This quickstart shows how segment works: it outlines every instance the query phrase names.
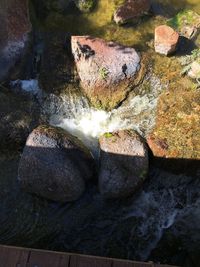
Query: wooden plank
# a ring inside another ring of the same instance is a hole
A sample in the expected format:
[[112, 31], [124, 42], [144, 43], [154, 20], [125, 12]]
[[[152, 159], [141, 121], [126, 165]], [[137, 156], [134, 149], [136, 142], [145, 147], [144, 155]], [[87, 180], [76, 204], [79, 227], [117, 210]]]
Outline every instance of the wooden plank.
[[10, 248], [2, 247], [0, 245], [0, 266], [5, 267], [26, 267], [27, 262], [29, 255], [29, 251], [27, 250], [20, 250], [16, 248], [8, 249]]
[[92, 257], [88, 257], [77, 255], [72, 255], [70, 258], [70, 266], [68, 267], [112, 267], [112, 260], [108, 259], [104, 259]]
[[52, 252], [52, 253], [45, 251], [31, 251], [30, 257], [26, 267], [64, 267], [68, 267], [69, 260], [70, 256], [66, 254], [60, 254]]
[[[123, 261], [116, 260], [116, 262], [115, 260], [112, 267], [153, 267], [155, 266], [150, 263], [137, 262]], [[161, 267], [163, 266], [158, 266]]]

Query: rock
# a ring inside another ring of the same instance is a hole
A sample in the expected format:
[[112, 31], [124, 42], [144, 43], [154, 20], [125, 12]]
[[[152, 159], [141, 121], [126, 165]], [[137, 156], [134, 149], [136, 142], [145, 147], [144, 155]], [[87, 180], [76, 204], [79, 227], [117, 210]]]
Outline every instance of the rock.
[[100, 159], [99, 182], [99, 189], [101, 193], [104, 197], [109, 198], [121, 198], [129, 196], [135, 192], [142, 185], [144, 181], [147, 176], [148, 170], [148, 152], [147, 148], [145, 144], [138, 134], [131, 130], [123, 130], [113, 133], [107, 133], [102, 136], [99, 141], [100, 145]]
[[95, 1], [96, 0], [75, 0], [75, 3], [79, 10], [85, 13], [89, 12], [94, 7]]
[[17, 0], [15, 1], [11, 0], [6, 1], [0, 1], [0, 21], [1, 25], [0, 32], [0, 80], [4, 78], [10, 69], [15, 63], [19, 58], [21, 54], [24, 50], [28, 37], [27, 36], [31, 29], [31, 25], [29, 20], [28, 9], [28, 0]]
[[117, 106], [122, 101], [126, 98], [128, 91], [130, 91], [130, 82], [134, 84], [135, 77], [140, 67], [140, 57], [134, 48], [126, 47], [117, 44], [113, 42], [107, 42], [101, 39], [88, 36], [72, 36], [72, 50], [77, 68], [83, 90], [91, 102], [94, 107], [110, 110]]
[[179, 32], [180, 35], [185, 37], [189, 39], [193, 39], [197, 34], [198, 30], [200, 27], [200, 15], [195, 12], [191, 10], [184, 10], [180, 12], [174, 17], [168, 21], [168, 25], [175, 29], [175, 30]]
[[194, 61], [190, 66], [190, 70], [188, 72], [188, 76], [194, 79], [200, 79], [200, 62], [196, 61]]
[[90, 179], [93, 174], [93, 158], [87, 149], [81, 144], [79, 140], [63, 130], [59, 128], [43, 125], [33, 130], [28, 138], [19, 165], [18, 175], [21, 186], [28, 192], [34, 193], [40, 196], [51, 200], [64, 202], [69, 201], [73, 201], [79, 198], [85, 190], [85, 181]]
[[151, 5], [149, 0], [126, 0], [124, 4], [119, 7], [116, 11], [114, 15], [114, 20], [117, 24], [121, 25], [130, 22], [138, 22], [138, 21], [141, 17], [145, 15], [149, 12], [150, 8]]
[[174, 30], [170, 27], [165, 25], [161, 25], [161, 26], [156, 27], [155, 32], [155, 44], [154, 42], [155, 50], [156, 52], [161, 54], [168, 55], [174, 52], [175, 52], [179, 38], [179, 34]]

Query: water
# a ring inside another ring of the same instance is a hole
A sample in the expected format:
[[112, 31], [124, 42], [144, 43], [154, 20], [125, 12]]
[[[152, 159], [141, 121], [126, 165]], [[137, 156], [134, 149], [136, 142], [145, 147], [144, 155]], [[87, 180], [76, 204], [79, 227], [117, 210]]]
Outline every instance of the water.
[[[0, 203], [0, 243], [14, 245], [74, 252], [138, 260], [154, 260], [163, 262], [181, 264], [189, 253], [198, 253], [200, 241], [199, 232], [199, 212], [200, 208], [199, 173], [194, 176], [173, 174], [156, 167], [151, 163], [149, 177], [143, 189], [130, 199], [123, 201], [106, 201], [101, 197], [95, 184], [90, 184], [82, 198], [74, 203], [60, 205], [25, 193], [21, 191], [17, 182], [17, 170], [20, 154], [16, 153], [12, 155], [0, 155]], [[67, 93], [63, 92], [60, 94], [46, 93], [39, 88], [37, 79], [20, 81], [15, 82], [19, 95], [21, 90], [33, 95], [33, 100], [39, 102], [41, 110], [41, 120], [63, 128], [80, 138], [91, 150], [96, 157], [98, 156], [98, 137], [104, 133], [127, 128], [134, 129], [145, 138], [155, 123], [155, 116], [159, 95], [171, 85], [182, 86], [186, 80], [179, 77], [180, 70], [175, 57], [166, 58], [153, 53], [152, 65], [143, 83], [136, 88], [123, 103], [120, 107], [109, 112], [96, 110], [91, 107], [85, 97], [72, 88]], [[49, 29], [57, 29], [64, 30], [72, 34], [89, 34], [133, 46], [140, 51], [152, 52], [147, 42], [151, 41], [155, 25], [164, 21], [166, 18], [159, 17], [145, 18], [138, 26], [119, 27], [112, 23], [111, 19], [116, 1], [100, 0], [98, 5], [92, 14], [76, 15], [76, 19], [70, 14], [65, 16], [52, 13], [46, 18], [43, 26]], [[180, 1], [169, 0], [160, 2], [159, 12], [167, 11], [169, 15], [186, 6], [200, 13], [200, 2], [196, 0]], [[166, 246], [168, 234], [174, 240], [179, 239], [181, 245], [166, 252], [169, 241]], [[174, 252], [177, 257], [172, 257]]]

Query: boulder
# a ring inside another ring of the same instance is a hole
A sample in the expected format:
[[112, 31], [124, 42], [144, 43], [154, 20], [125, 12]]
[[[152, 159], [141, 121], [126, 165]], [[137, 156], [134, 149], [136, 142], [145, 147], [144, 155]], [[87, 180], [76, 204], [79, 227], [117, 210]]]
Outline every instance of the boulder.
[[190, 70], [188, 72], [188, 76], [194, 79], [200, 79], [200, 62], [196, 61], [192, 62], [190, 66]]
[[124, 4], [119, 7], [116, 11], [114, 15], [114, 20], [117, 24], [121, 25], [130, 22], [138, 22], [139, 19], [143, 16], [149, 12], [151, 6], [150, 1], [151, 0], [126, 0]]
[[18, 175], [21, 186], [28, 192], [36, 194], [40, 196], [51, 200], [64, 202], [69, 201], [73, 201], [79, 198], [85, 190], [85, 182], [91, 178], [93, 174], [93, 159], [90, 153], [82, 144], [79, 140], [63, 130], [59, 128], [42, 125], [32, 131], [28, 138], [19, 164]]
[[100, 159], [99, 182], [99, 189], [102, 195], [107, 198], [120, 198], [127, 197], [134, 193], [137, 189], [141, 187], [143, 183], [147, 176], [148, 170], [148, 151], [147, 147], [141, 137], [137, 133], [132, 130], [122, 130], [117, 132], [111, 133], [107, 133], [100, 137], [99, 144], [100, 142]]
[[165, 25], [161, 25], [161, 26], [156, 27], [155, 32], [155, 44], [154, 42], [155, 50], [156, 52], [161, 54], [168, 55], [174, 52], [175, 52], [178, 42], [179, 38], [179, 34], [174, 30], [170, 27]]
[[122, 101], [125, 99], [130, 89], [130, 83], [134, 86], [134, 80], [136, 79], [136, 75], [140, 67], [140, 57], [134, 48], [122, 46], [113, 42], [107, 42], [101, 39], [88, 36], [72, 36], [72, 50], [80, 79], [82, 88], [84, 92], [94, 107], [110, 110], [117, 106]]
[[4, 78], [9, 70], [15, 63], [19, 58], [23, 50], [24, 50], [27, 39], [27, 35], [31, 29], [31, 25], [29, 20], [28, 9], [28, 0], [9, 0], [7, 1], [0, 1], [0, 20], [1, 24], [0, 33], [0, 80]]

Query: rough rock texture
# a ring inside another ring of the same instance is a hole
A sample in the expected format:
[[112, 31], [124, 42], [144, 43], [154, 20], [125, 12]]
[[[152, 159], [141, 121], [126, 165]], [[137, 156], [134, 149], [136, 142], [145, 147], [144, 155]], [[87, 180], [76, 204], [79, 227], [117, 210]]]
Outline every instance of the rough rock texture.
[[129, 196], [135, 192], [142, 184], [147, 176], [148, 170], [148, 152], [147, 148], [145, 144], [138, 134], [131, 130], [124, 130], [113, 133], [108, 133], [103, 135], [99, 140], [101, 152], [100, 153], [100, 159], [99, 182], [99, 189], [101, 193], [107, 198], [120, 198]]
[[18, 173], [20, 184], [25, 190], [51, 200], [64, 202], [67, 201], [73, 201], [79, 198], [85, 189], [85, 181], [91, 178], [93, 174], [93, 160], [88, 150], [81, 144], [79, 140], [59, 128], [48, 126], [39, 126], [29, 135], [20, 161]]
[[193, 39], [197, 34], [200, 27], [200, 15], [195, 12], [192, 10], [184, 10], [180, 12], [174, 17], [168, 21], [168, 25], [175, 29], [175, 30], [179, 32], [180, 35], [185, 37], [189, 39]]
[[161, 54], [168, 55], [174, 52], [175, 52], [179, 38], [179, 34], [174, 30], [170, 27], [165, 25], [161, 25], [161, 26], [156, 27], [155, 32], [155, 44], [154, 42], [155, 50], [156, 52]]
[[153, 130], [147, 138], [148, 145], [159, 162], [166, 162], [166, 167], [174, 170], [183, 171], [183, 167], [189, 167], [191, 171], [191, 162], [195, 167], [195, 162], [198, 166], [198, 161], [200, 158], [200, 131], [199, 127], [200, 123], [200, 94], [198, 90], [180, 88], [178, 89], [173, 89], [163, 93], [160, 97], [157, 110], [156, 124]]
[[0, 79], [4, 78], [9, 70], [14, 64], [19, 57], [23, 50], [27, 39], [27, 34], [31, 29], [28, 12], [28, 0], [4, 0], [0, 2], [0, 21], [1, 25], [0, 30]]
[[105, 42], [104, 40], [87, 36], [72, 36], [72, 50], [83, 90], [94, 106], [98, 108], [102, 108], [110, 110], [118, 105], [126, 97], [127, 93], [130, 89], [130, 82], [134, 83], [135, 76], [140, 67], [140, 58], [137, 52], [132, 48], [119, 45], [113, 42]]
[[126, 0], [124, 4], [119, 7], [116, 11], [114, 15], [114, 20], [116, 23], [121, 25], [130, 22], [137, 22], [141, 17], [149, 12], [151, 4], [150, 5], [150, 0]]
[[1, 85], [0, 92], [0, 151], [4, 151], [4, 153], [9, 151], [11, 152], [22, 149], [31, 130], [38, 125], [39, 113], [39, 109], [38, 105], [27, 96], [16, 93], [11, 92], [11, 88], [6, 88]]
[[200, 77], [200, 62], [196, 61], [195, 61], [191, 63], [190, 70], [188, 72], [188, 76], [194, 79], [199, 79]]

